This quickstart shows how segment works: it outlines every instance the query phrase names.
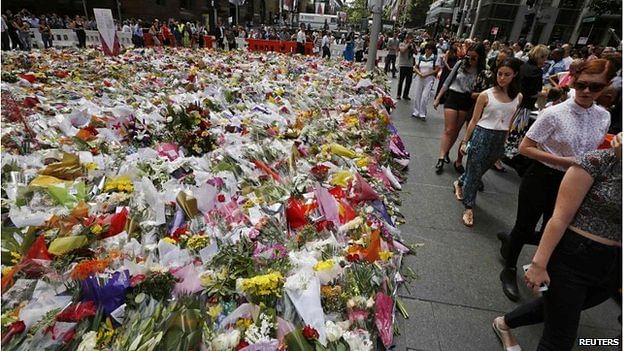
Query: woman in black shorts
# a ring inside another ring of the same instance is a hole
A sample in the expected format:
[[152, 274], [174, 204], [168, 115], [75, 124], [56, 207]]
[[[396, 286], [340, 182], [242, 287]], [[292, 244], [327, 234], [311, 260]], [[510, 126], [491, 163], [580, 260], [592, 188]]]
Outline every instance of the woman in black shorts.
[[477, 75], [485, 69], [485, 61], [486, 57], [484, 48], [482, 44], [475, 44], [469, 48], [466, 56], [462, 60], [457, 62], [449, 75], [445, 81], [433, 104], [434, 109], [437, 109], [443, 96], [447, 93], [444, 108], [444, 130], [442, 134], [439, 157], [435, 166], [437, 175], [443, 171], [444, 163], [450, 163], [449, 152], [456, 140], [468, 113], [472, 108], [473, 104], [472, 93]]

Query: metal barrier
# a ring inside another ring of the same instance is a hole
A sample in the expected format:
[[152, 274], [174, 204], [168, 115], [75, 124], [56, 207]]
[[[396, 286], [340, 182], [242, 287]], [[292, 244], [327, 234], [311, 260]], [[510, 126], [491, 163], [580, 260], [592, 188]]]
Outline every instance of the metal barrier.
[[[51, 29], [52, 41], [53, 47], [76, 47], [78, 44], [78, 39], [74, 30], [70, 29]], [[93, 46], [100, 45], [100, 36], [98, 30], [85, 30], [86, 38], [86, 46]], [[37, 28], [31, 28], [31, 35], [33, 47], [40, 48], [44, 48], [41, 34]], [[117, 36], [121, 46], [132, 46], [132, 33], [118, 31]]]

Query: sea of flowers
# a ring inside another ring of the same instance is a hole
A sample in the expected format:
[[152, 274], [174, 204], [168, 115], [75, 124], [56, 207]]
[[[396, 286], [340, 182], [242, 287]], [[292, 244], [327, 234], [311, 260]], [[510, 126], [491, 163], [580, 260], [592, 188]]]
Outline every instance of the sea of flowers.
[[2, 54], [2, 350], [163, 350], [332, 351], [388, 349], [393, 345], [395, 311], [405, 312], [395, 293], [403, 278], [400, 272], [402, 256], [411, 251], [400, 239], [399, 191], [410, 159], [388, 115], [394, 106], [384, 76], [367, 74], [361, 65], [309, 57], [263, 53], [148, 49], [127, 51], [116, 57], [107, 57], [96, 51], [53, 50]]

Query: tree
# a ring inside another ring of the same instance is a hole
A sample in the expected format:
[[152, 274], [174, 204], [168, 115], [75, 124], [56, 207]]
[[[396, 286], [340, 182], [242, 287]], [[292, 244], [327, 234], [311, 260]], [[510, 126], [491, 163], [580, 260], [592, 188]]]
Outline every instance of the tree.
[[434, 0], [412, 0], [410, 9], [409, 7], [408, 17], [406, 23], [409, 27], [424, 27], [428, 10], [433, 1]]
[[622, 0], [592, 0], [588, 8], [598, 16], [606, 14], [622, 14]]
[[354, 24], [359, 24], [362, 18], [368, 18], [370, 13], [368, 9], [368, 5], [367, 0], [356, 0], [348, 4], [347, 3], [345, 12], [347, 13], [347, 22]]

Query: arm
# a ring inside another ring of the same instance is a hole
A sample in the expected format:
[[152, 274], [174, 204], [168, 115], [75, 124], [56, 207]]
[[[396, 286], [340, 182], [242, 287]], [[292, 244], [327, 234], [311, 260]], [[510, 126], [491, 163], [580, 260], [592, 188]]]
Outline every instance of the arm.
[[446, 92], [450, 86], [458, 70], [461, 63], [462, 62], [458, 61], [453, 68], [445, 80], [444, 83], [433, 104], [434, 105], [434, 109], [438, 107], [441, 98]]
[[448, 70], [452, 70], [452, 68], [448, 63], [448, 51], [444, 56], [444, 57], [443, 61], [445, 66]]
[[559, 82], [558, 75], [554, 74], [556, 75], [550, 75], [549, 77], [549, 81], [553, 87], [558, 87]]
[[529, 158], [542, 162], [567, 168], [571, 166], [575, 163], [575, 157], [564, 157], [556, 156], [552, 154], [542, 150], [538, 147], [537, 142], [533, 140], [526, 135], [519, 146], [519, 153]]
[[587, 193], [593, 184], [594, 180], [590, 174], [584, 169], [577, 165], [573, 165], [566, 173], [560, 186], [554, 212], [552, 217], [547, 224], [543, 235], [532, 261], [529, 269], [526, 274], [525, 279], [530, 288], [537, 289], [544, 283], [549, 284], [550, 280], [546, 268], [549, 262], [551, 255], [563, 236], [567, 228], [572, 221]]
[[[472, 136], [472, 134], [478, 123], [482, 115], [484, 109], [488, 102], [488, 98], [487, 93], [483, 92], [478, 95], [478, 96], [473, 112], [472, 116], [473, 116], [468, 126], [465, 134], [460, 146], [460, 150], [464, 150], [464, 146], [468, 143]], [[461, 152], [465, 154], [464, 151]]]

